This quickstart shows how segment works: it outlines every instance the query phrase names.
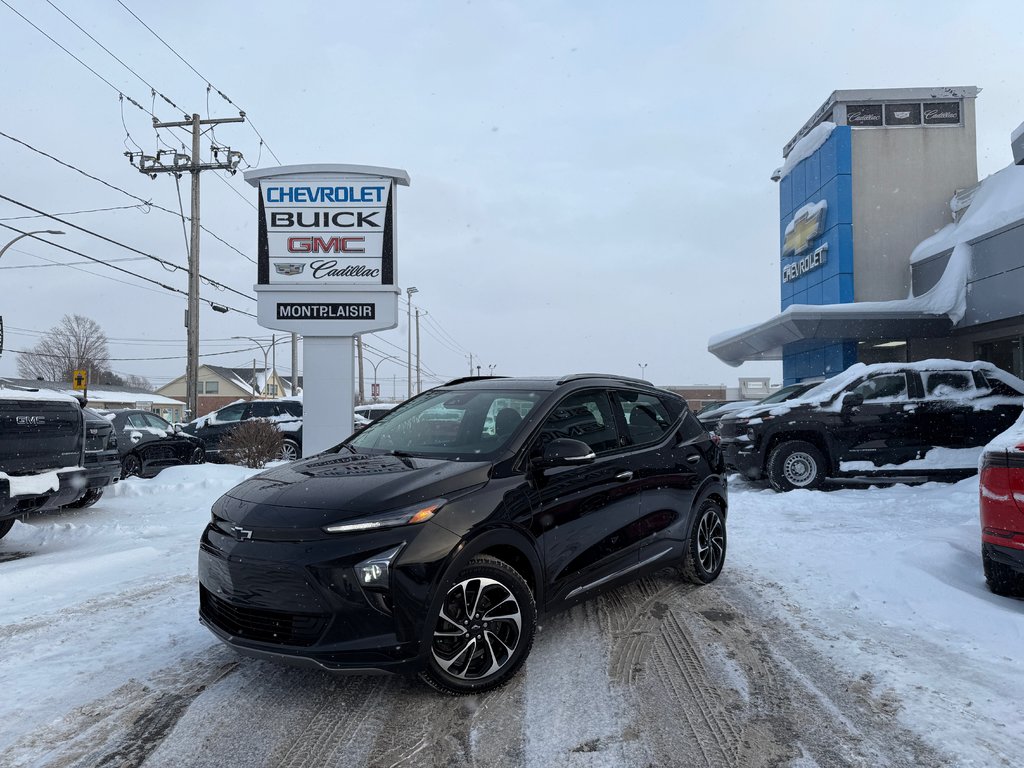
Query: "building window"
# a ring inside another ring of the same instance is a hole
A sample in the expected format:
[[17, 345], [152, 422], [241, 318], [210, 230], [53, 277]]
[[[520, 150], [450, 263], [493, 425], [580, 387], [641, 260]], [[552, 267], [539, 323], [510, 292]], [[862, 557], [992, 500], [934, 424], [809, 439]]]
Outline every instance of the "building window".
[[203, 391], [207, 394], [219, 394], [219, 381], [208, 381], [204, 383], [205, 388]]
[[1018, 337], [975, 343], [975, 359], [990, 362], [1003, 370], [1020, 377], [1024, 374], [1024, 338]]
[[269, 396], [277, 396], [278, 392], [277, 391], [277, 384], [268, 385]]

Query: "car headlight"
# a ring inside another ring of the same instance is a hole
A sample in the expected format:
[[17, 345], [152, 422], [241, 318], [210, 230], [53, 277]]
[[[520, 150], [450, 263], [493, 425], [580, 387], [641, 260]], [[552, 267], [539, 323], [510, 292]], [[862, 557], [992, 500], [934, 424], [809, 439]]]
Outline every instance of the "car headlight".
[[446, 503], [447, 499], [435, 499], [400, 509], [376, 515], [359, 518], [324, 526], [323, 531], [330, 533], [345, 533], [366, 531], [419, 524], [428, 521]]

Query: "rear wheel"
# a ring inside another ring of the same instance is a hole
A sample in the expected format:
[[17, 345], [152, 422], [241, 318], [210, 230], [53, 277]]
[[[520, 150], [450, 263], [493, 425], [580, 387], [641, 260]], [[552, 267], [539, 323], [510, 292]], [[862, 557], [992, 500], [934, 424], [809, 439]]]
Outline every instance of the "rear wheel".
[[524, 662], [532, 646], [536, 624], [536, 606], [531, 590], [521, 575], [505, 562], [488, 556], [479, 556], [470, 561], [447, 592], [433, 618], [433, 630], [422, 679], [438, 691], [453, 695], [483, 692], [501, 686], [514, 676]]
[[134, 453], [130, 453], [122, 458], [122, 479], [135, 476], [140, 476], [142, 472], [142, 462], [139, 456]]
[[772, 450], [768, 462], [768, 479], [771, 486], [777, 491], [789, 491], [797, 489], [814, 489], [820, 487], [827, 475], [827, 464], [824, 454], [814, 445], [805, 441], [794, 440], [781, 443]]
[[205, 449], [201, 446], [196, 446], [190, 454], [189, 463], [195, 465], [204, 463], [206, 459], [205, 454]]
[[996, 562], [983, 552], [982, 556], [984, 572], [987, 584], [991, 592], [998, 595], [1012, 597], [1024, 597], [1024, 574], [1019, 573], [1007, 565]]
[[103, 488], [92, 488], [87, 490], [84, 495], [72, 503], [65, 505], [68, 508], [86, 508], [95, 504], [103, 496]]
[[299, 459], [300, 449], [298, 443], [290, 439], [283, 439], [281, 449], [280, 458], [286, 461], [293, 461]]
[[692, 583], [701, 585], [712, 582], [719, 576], [725, 560], [727, 541], [725, 519], [721, 509], [717, 503], [709, 499], [702, 503], [697, 513], [689, 538], [686, 554], [681, 573], [684, 579]]
[[0, 538], [3, 538], [12, 528], [14, 523], [14, 519], [10, 519], [8, 520], [0, 521]]

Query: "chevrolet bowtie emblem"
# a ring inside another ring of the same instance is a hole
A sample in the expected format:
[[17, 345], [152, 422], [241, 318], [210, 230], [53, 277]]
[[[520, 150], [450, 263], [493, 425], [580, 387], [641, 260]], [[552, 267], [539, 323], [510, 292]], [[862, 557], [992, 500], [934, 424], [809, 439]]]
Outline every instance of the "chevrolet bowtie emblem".
[[782, 252], [783, 257], [802, 254], [810, 246], [811, 242], [820, 236], [823, 232], [827, 208], [827, 203], [823, 200], [817, 203], [804, 206], [797, 211], [792, 221], [786, 228]]
[[237, 539], [241, 541], [251, 539], [253, 533], [251, 530], [247, 530], [237, 526], [235, 526], [231, 529]]

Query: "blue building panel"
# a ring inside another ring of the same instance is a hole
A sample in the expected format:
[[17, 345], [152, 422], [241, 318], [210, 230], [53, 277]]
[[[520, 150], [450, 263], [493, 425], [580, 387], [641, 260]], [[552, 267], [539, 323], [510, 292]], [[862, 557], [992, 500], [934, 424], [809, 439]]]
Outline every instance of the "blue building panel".
[[[818, 150], [795, 167], [788, 176], [780, 180], [780, 254], [786, 230], [795, 212], [805, 205], [825, 200], [827, 208], [821, 234], [809, 241], [801, 254], [780, 259], [782, 269], [812, 254], [823, 245], [827, 245], [826, 263], [790, 281], [783, 281], [780, 273], [782, 309], [797, 303], [816, 305], [846, 303], [854, 301], [852, 171], [851, 129], [847, 126], [838, 126]], [[784, 379], [787, 384], [806, 379], [832, 375], [857, 361], [856, 341], [806, 341], [785, 346], [783, 358]]]

